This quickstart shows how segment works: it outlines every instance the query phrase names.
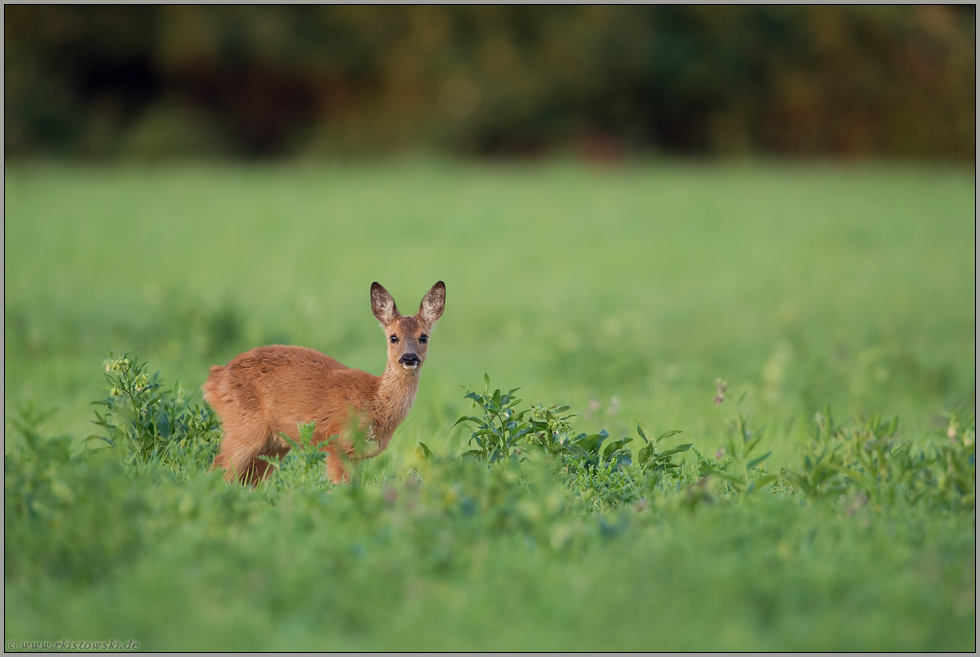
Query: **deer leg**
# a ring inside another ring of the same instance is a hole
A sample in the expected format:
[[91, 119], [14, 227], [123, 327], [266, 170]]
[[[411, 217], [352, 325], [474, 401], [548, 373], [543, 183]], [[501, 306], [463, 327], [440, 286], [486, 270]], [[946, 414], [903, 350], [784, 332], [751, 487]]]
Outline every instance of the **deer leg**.
[[327, 475], [332, 482], [336, 484], [349, 482], [350, 478], [349, 473], [345, 465], [345, 461], [351, 461], [353, 454], [353, 447], [346, 442], [336, 438], [326, 443], [322, 448], [326, 454], [326, 471]]
[[248, 431], [239, 427], [225, 426], [225, 435], [218, 454], [215, 459], [212, 470], [220, 468], [226, 471], [224, 477], [229, 483], [237, 479], [243, 483], [256, 483], [262, 477], [256, 478], [256, 461], [263, 466], [261, 472], [264, 476], [268, 464], [257, 458], [267, 446], [267, 432], [254, 430]]
[[269, 449], [256, 456], [248, 467], [249, 477], [253, 484], [256, 485], [267, 478], [275, 466], [266, 459], [270, 459], [278, 462], [288, 453], [289, 449]]

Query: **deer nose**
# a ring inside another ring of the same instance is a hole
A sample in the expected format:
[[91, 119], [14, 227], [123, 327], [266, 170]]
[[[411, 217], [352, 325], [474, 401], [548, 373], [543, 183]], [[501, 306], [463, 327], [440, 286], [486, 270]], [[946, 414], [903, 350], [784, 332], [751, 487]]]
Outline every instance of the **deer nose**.
[[405, 353], [399, 358], [398, 362], [403, 365], [408, 366], [416, 366], [420, 364], [420, 360], [416, 354], [412, 353]]

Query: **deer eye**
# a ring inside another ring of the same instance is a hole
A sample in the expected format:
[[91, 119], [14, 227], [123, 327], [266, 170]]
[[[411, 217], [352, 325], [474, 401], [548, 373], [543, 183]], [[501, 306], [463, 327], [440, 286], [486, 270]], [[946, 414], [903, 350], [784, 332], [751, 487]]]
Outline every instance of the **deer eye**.
[[426, 334], [422, 334], [419, 339], [420, 342], [424, 344], [425, 342], [426, 344], [428, 340], [428, 336]]
[[398, 342], [398, 337], [395, 335], [391, 335], [389, 339], [392, 344], [394, 344]]

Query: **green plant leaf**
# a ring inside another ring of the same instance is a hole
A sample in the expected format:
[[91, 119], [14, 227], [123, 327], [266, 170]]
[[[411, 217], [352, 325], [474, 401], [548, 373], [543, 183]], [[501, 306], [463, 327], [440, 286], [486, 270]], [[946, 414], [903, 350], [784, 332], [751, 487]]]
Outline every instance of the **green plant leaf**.
[[770, 451], [765, 454], [749, 462], [746, 466], [746, 470], [751, 470], [761, 463], [771, 455], [772, 451]]
[[[680, 445], [670, 450], [665, 451], [659, 454], [659, 456], [668, 456], [676, 453], [689, 451], [692, 446], [692, 442], [687, 444]], [[678, 431], [674, 433], [679, 433]]]
[[627, 443], [632, 442], [632, 438], [624, 438], [610, 443], [606, 447], [603, 451], [603, 457], [607, 459], [611, 458], [616, 451], [622, 449]]
[[740, 485], [745, 485], [745, 479], [740, 477], [735, 476], [723, 471], [718, 470], [713, 472], [712, 475], [717, 476], [727, 481]]
[[479, 425], [481, 421], [479, 418], [472, 416], [462, 416], [449, 428], [453, 428], [462, 422], [471, 422], [475, 424]]
[[608, 436], [608, 432], [603, 429], [600, 433], [588, 434], [583, 433], [573, 439], [573, 443], [586, 453], [598, 455], [601, 444]]

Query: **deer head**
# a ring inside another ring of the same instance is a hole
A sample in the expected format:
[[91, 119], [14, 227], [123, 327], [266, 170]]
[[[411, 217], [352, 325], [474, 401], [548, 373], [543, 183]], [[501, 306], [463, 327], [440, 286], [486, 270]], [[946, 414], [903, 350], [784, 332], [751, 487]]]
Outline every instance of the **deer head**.
[[379, 283], [374, 282], [371, 287], [371, 296], [372, 310], [385, 332], [388, 344], [388, 369], [398, 369], [417, 374], [418, 370], [426, 358], [429, 336], [436, 322], [444, 311], [446, 292], [444, 283], [440, 280], [424, 296], [417, 314], [407, 317], [400, 315], [392, 297]]

